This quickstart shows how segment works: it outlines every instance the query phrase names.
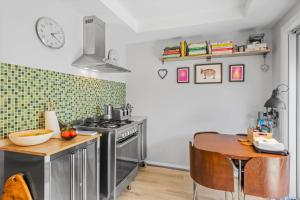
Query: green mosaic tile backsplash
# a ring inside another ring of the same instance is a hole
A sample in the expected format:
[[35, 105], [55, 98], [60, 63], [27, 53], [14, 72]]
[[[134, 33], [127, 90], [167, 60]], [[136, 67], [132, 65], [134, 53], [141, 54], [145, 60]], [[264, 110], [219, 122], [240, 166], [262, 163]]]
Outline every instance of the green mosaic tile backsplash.
[[53, 101], [58, 118], [66, 122], [70, 122], [74, 120], [103, 113], [104, 105], [110, 103], [116, 107], [126, 104], [126, 84], [122, 83], [66, 74], [57, 72], [4, 63], [0, 63], [0, 138], [6, 137], [8, 133], [18, 131], [44, 127], [44, 112], [47, 108], [49, 100]]

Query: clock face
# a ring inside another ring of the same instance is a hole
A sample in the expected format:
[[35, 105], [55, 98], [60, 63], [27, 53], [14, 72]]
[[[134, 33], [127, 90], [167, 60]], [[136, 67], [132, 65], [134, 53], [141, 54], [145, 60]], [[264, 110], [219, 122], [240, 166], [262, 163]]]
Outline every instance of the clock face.
[[55, 21], [54, 20], [47, 17], [40, 17], [36, 23], [36, 31], [39, 38], [44, 45], [50, 48], [57, 49], [62, 48], [65, 43], [65, 35], [63, 30], [59, 24]]

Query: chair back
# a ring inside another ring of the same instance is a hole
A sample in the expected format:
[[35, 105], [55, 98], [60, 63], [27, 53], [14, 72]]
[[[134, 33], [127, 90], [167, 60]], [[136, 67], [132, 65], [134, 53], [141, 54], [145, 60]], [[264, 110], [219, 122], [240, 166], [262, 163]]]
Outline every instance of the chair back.
[[214, 152], [210, 152], [198, 149], [193, 146], [191, 141], [189, 146], [190, 150], [190, 174], [193, 180], [197, 183], [203, 186], [213, 189], [220, 190], [228, 192], [234, 192], [234, 176], [233, 167], [231, 161], [227, 158], [221, 154]]
[[244, 171], [244, 193], [247, 195], [251, 195], [266, 198], [274, 198], [278, 199], [289, 196], [290, 169], [289, 156], [282, 156], [280, 157], [259, 157], [253, 158], [246, 163]]
[[221, 134], [219, 132], [211, 131], [206, 131], [202, 132], [198, 132], [194, 134], [194, 138], [199, 134]]

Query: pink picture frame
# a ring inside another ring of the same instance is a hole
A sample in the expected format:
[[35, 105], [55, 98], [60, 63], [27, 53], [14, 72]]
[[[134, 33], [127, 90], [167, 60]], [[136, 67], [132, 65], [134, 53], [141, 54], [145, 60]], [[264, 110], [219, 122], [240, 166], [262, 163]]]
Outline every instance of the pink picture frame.
[[181, 68], [177, 68], [177, 83], [189, 83], [190, 74], [189, 73], [189, 67], [179, 67]]
[[233, 64], [235, 65], [230, 65], [229, 68], [229, 81], [232, 82], [244, 82], [245, 80], [245, 65], [243, 64]]

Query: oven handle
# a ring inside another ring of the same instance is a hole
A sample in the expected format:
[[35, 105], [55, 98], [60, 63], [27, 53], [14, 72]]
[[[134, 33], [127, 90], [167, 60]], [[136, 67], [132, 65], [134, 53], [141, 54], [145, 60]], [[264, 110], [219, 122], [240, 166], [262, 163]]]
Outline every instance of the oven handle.
[[116, 145], [118, 147], [116, 148], [121, 148], [132, 142], [137, 139], [138, 139], [138, 135], [134, 135], [136, 136], [129, 138], [131, 139], [126, 140], [123, 142]]

